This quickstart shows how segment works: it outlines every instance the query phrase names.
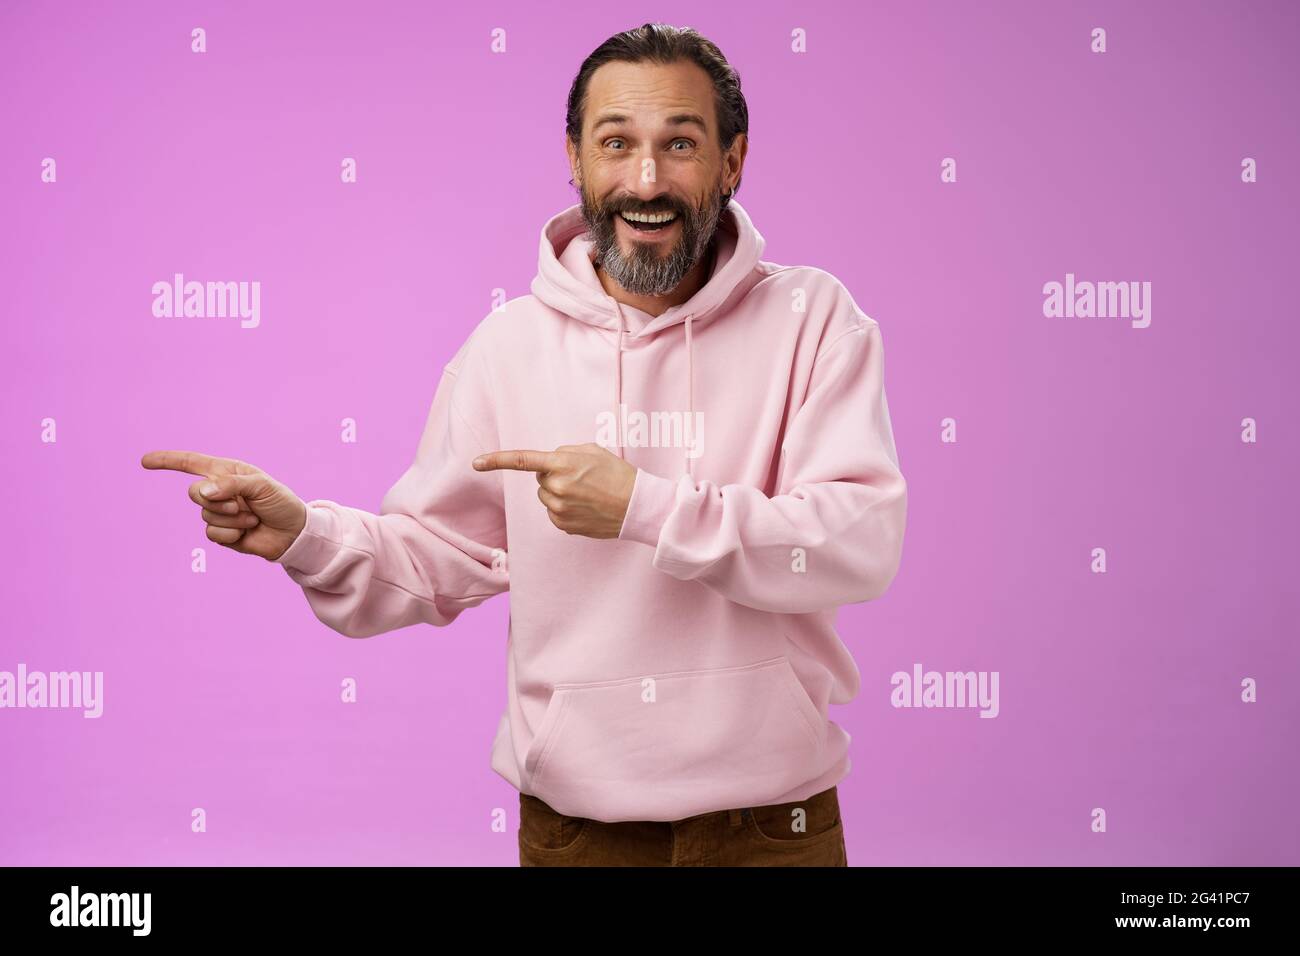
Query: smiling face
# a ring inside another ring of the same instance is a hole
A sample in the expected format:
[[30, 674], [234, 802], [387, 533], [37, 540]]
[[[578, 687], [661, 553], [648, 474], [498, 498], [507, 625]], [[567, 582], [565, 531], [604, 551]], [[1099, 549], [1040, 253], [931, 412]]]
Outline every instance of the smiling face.
[[636, 295], [659, 296], [671, 293], [708, 252], [722, 211], [722, 198], [738, 181], [747, 143], [741, 133], [727, 152], [719, 144], [713, 85], [707, 73], [692, 61], [668, 63], [612, 61], [592, 73], [583, 111], [583, 140], [579, 149], [566, 139], [574, 180], [581, 192], [581, 208], [598, 264], [624, 289]]

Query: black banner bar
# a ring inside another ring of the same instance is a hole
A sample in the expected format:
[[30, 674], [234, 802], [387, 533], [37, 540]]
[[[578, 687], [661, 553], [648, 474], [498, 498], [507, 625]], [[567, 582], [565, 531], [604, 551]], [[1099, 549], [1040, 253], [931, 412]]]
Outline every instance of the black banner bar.
[[920, 943], [950, 938], [986, 941], [1128, 937], [1141, 942], [1167, 942], [1177, 946], [1198, 939], [1229, 946], [1256, 931], [1285, 931], [1295, 908], [1296, 868], [955, 868], [684, 869], [670, 875], [650, 869], [410, 868], [194, 868], [0, 868], [0, 924], [7, 942], [38, 937], [45, 943], [72, 936], [79, 943], [152, 939], [198, 943], [260, 941], [279, 938], [335, 944], [439, 930], [472, 922], [493, 934], [504, 931], [587, 934], [591, 929], [624, 925], [633, 933], [679, 932], [689, 920], [693, 932], [737, 932], [834, 929], [838, 938], [883, 939], [881, 931]]

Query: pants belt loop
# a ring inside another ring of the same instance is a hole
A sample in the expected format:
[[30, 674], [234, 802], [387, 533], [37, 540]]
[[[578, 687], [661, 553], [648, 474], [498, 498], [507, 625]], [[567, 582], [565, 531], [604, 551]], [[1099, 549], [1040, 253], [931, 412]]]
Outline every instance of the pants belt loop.
[[729, 809], [729, 818], [730, 826], [734, 828], [741, 824], [741, 810], [737, 808]]

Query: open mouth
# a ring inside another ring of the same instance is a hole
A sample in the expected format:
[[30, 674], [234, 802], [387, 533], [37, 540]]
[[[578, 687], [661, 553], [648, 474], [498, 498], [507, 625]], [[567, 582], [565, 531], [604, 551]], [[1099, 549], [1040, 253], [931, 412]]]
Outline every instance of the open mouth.
[[674, 212], [649, 214], [632, 212], [622, 212], [617, 214], [627, 226], [637, 231], [652, 234], [661, 232], [672, 226], [679, 216]]

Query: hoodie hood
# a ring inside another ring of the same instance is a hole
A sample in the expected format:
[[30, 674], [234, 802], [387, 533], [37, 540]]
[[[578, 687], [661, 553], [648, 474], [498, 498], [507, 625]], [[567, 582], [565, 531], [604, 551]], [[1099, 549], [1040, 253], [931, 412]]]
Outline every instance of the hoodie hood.
[[[744, 283], [759, 263], [766, 242], [734, 195], [722, 212], [714, 238], [715, 259], [711, 275], [695, 295], [647, 321], [638, 329], [629, 332], [625, 307], [603, 290], [592, 260], [592, 246], [580, 206], [576, 204], [550, 218], [543, 228], [540, 238], [538, 272], [531, 285], [531, 293], [544, 304], [580, 322], [609, 333], [611, 344], [611, 388], [616, 421], [622, 404], [622, 355], [626, 338], [650, 338], [681, 325], [687, 354], [687, 379], [682, 385], [688, 411], [686, 422], [694, 423], [693, 366], [693, 330], [723, 315], [733, 292]], [[684, 449], [684, 473], [692, 474], [691, 447]], [[617, 451], [625, 458], [621, 442]]]

